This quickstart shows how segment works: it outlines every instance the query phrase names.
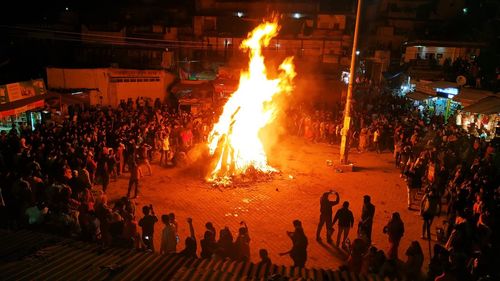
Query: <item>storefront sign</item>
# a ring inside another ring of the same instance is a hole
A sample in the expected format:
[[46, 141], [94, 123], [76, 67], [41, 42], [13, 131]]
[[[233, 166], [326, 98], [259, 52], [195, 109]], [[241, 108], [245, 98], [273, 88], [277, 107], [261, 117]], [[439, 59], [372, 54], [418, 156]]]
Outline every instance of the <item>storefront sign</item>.
[[117, 77], [158, 77], [162, 76], [163, 71], [153, 70], [112, 70], [108, 73], [112, 78]]
[[44, 106], [44, 100], [40, 100], [20, 107], [18, 107], [14, 109], [2, 111], [0, 113], [0, 118], [2, 118], [10, 116], [14, 116], [30, 110], [33, 110]]
[[7, 102], [8, 101], [7, 94], [7, 89], [5, 85], [0, 85], [0, 104], [3, 104]]
[[458, 92], [459, 92], [457, 88], [437, 88], [435, 89], [438, 96], [448, 98], [452, 98], [458, 94]]
[[6, 85], [0, 85], [0, 103], [14, 102], [15, 101], [39, 95], [46, 94], [46, 90], [44, 82], [42, 79], [35, 79], [37, 80], [26, 81], [8, 84]]

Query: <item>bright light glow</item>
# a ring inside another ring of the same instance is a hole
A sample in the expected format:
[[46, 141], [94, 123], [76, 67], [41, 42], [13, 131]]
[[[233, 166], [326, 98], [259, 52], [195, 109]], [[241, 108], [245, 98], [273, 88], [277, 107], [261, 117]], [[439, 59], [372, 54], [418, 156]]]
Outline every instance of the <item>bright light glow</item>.
[[468, 13], [468, 8], [463, 8], [463, 13], [466, 14]]
[[65, 7], [65, 10], [68, 11], [69, 11], [69, 7]]
[[295, 19], [300, 19], [301, 18], [301, 14], [299, 13], [294, 13], [293, 16]]
[[447, 94], [449, 98], [450, 96], [452, 97], [458, 94], [458, 89], [456, 88], [435, 88], [436, 92]]
[[241, 18], [242, 16], [243, 18], [244, 13], [242, 12], [237, 12], [236, 15]]
[[341, 81], [342, 81], [346, 84], [350, 83], [349, 82], [350, 73], [346, 71], [342, 71], [341, 77]]
[[359, 55], [360, 53], [360, 51], [358, 49], [356, 52], [356, 55]]
[[209, 152], [214, 158], [213, 168], [207, 177], [207, 181], [222, 184], [229, 184], [234, 176], [243, 174], [250, 169], [266, 173], [273, 173], [276, 169], [268, 165], [267, 158], [262, 140], [259, 135], [261, 129], [272, 122], [275, 118], [280, 106], [275, 98], [290, 93], [293, 89], [292, 81], [296, 74], [293, 63], [293, 57], [286, 58], [279, 67], [280, 72], [276, 78], [268, 78], [267, 71], [261, 49], [268, 46], [272, 38], [278, 35], [279, 25], [275, 21], [264, 23], [255, 28], [241, 44], [239, 48], [248, 51], [249, 57], [248, 70], [241, 72], [238, 89], [232, 95], [224, 106], [222, 114], [210, 133], [208, 139]]

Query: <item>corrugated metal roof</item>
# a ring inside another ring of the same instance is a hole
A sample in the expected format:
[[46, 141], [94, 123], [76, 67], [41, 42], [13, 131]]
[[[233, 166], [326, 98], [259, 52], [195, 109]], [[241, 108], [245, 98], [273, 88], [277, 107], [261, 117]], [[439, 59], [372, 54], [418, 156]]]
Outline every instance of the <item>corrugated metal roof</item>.
[[200, 259], [187, 258], [176, 255], [163, 255], [141, 251], [117, 248], [105, 248], [99, 245], [28, 231], [13, 231], [0, 230], [0, 280], [139, 280], [181, 280], [185, 281], [222, 280], [234, 281], [271, 280], [368, 281], [381, 281], [380, 277], [374, 275], [366, 276], [359, 276], [353, 273], [319, 269], [307, 269], [273, 265], [263, 266], [249, 262], [240, 262], [228, 260]]
[[500, 98], [495, 96], [491, 96], [484, 98], [475, 103], [464, 108], [463, 107], [463, 111], [467, 112], [485, 114], [496, 114], [500, 113]]
[[497, 95], [493, 92], [489, 91], [470, 88], [462, 88], [458, 94], [458, 95], [454, 96], [453, 99], [454, 100], [461, 103], [464, 107], [467, 106], [471, 105], [487, 97], [491, 96], [495, 96]]
[[419, 91], [415, 91], [407, 94], [406, 97], [407, 97], [414, 100], [421, 101], [425, 100], [432, 97], [432, 96], [429, 95], [425, 93]]

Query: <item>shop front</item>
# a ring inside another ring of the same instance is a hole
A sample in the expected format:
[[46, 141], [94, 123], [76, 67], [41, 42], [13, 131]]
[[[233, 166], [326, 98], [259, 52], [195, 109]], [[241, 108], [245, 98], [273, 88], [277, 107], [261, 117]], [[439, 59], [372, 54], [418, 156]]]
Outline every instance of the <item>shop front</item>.
[[208, 82], [204, 81], [190, 81], [184, 80], [172, 86], [172, 94], [177, 98], [179, 106], [179, 110], [196, 114], [203, 111], [207, 110], [213, 107], [214, 103], [214, 88], [212, 84]]
[[464, 108], [457, 115], [456, 124], [460, 126], [472, 135], [490, 140], [496, 138], [500, 138], [500, 98], [495, 96], [489, 96], [479, 101]]
[[462, 107], [460, 103], [452, 99], [459, 94], [459, 89], [455, 84], [441, 81], [434, 82], [426, 81], [419, 81], [416, 85], [415, 91], [410, 92], [406, 96], [414, 101], [415, 105], [419, 106], [423, 114], [424, 113], [428, 116], [443, 116], [446, 121], [459, 109]]
[[49, 96], [47, 93], [43, 79], [34, 79], [36, 80], [25, 81], [7, 84], [5, 85], [0, 85], [0, 130], [4, 130], [8, 131], [13, 128], [18, 128], [28, 126], [33, 129], [36, 124], [43, 122], [47, 116], [44, 112], [45, 104], [45, 98]]

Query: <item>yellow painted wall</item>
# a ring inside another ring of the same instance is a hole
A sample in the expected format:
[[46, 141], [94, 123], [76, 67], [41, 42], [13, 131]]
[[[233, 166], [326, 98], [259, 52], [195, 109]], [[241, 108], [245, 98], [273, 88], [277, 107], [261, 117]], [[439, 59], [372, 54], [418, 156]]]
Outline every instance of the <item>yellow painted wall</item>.
[[106, 105], [117, 106], [122, 99], [126, 100], [131, 97], [134, 101], [137, 97], [150, 97], [153, 101], [158, 98], [163, 101], [167, 95], [166, 89], [175, 79], [175, 75], [163, 70], [144, 70], [122, 69], [105, 68], [89, 69], [75, 69], [47, 68], [47, 84], [49, 89], [95, 89], [89, 91], [90, 103]]

